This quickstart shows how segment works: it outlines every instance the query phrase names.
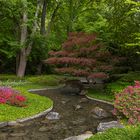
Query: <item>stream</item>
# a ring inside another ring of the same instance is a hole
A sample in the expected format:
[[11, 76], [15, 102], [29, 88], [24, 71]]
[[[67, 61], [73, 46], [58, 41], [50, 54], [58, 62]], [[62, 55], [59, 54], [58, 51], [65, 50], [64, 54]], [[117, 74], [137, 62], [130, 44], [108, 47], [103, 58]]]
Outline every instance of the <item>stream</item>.
[[48, 120], [45, 116], [40, 118], [38, 118], [28, 122], [14, 126], [10, 126], [1, 128], [0, 131], [0, 140], [62, 140], [68, 137], [76, 135], [79, 135], [86, 132], [87, 131], [91, 131], [93, 134], [96, 133], [98, 124], [101, 122], [106, 122], [111, 121], [116, 119], [112, 116], [108, 116], [110, 117], [99, 119], [101, 118], [97, 118], [93, 115], [92, 111], [95, 107], [99, 107], [109, 112], [113, 109], [112, 106], [96, 102], [88, 99], [84, 96], [74, 95], [75, 94], [51, 93], [47, 93], [43, 91], [39, 93], [41, 94], [40, 95], [46, 96], [50, 98], [54, 101], [54, 107], [52, 111], [55, 112], [59, 113], [60, 117], [60, 119], [56, 120]]

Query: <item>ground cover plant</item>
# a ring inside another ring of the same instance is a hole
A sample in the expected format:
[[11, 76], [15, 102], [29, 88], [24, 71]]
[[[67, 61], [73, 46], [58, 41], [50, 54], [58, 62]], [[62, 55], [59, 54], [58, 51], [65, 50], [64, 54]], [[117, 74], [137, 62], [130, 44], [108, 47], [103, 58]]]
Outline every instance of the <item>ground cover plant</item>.
[[87, 140], [139, 140], [140, 138], [140, 132], [139, 134], [140, 130], [140, 125], [136, 126], [128, 126], [124, 128], [114, 128], [110, 129], [105, 132], [101, 133], [96, 133], [98, 134], [94, 135], [90, 138]]

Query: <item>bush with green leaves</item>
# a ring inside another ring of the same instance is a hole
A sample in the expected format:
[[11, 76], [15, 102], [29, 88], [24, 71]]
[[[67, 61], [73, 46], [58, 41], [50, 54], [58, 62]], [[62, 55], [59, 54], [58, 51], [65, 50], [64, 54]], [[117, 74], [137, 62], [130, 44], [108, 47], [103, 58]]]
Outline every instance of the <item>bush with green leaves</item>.
[[94, 135], [90, 138], [87, 140], [140, 140], [140, 125], [136, 126], [128, 126], [125, 128], [116, 128], [110, 129], [103, 133], [98, 133], [95, 135]]

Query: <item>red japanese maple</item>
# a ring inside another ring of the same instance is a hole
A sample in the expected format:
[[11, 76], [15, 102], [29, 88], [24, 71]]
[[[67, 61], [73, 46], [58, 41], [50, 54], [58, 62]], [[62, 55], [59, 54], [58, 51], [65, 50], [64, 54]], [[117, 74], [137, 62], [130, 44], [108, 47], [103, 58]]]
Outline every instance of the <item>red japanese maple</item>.
[[94, 79], [97, 78], [101, 78], [103, 79], [108, 78], [108, 73], [113, 69], [112, 60], [114, 60], [114, 58], [109, 51], [107, 51], [106, 47], [98, 43], [96, 43], [96, 34], [89, 34], [81, 32], [80, 33], [72, 32], [74, 33], [69, 33], [68, 39], [62, 44], [62, 49], [59, 51], [54, 52], [54, 51], [49, 52], [50, 58], [44, 61], [45, 63], [52, 64], [56, 67], [55, 70], [56, 72], [61, 73], [68, 73], [75, 76], [85, 76], [86, 78], [90, 78]]

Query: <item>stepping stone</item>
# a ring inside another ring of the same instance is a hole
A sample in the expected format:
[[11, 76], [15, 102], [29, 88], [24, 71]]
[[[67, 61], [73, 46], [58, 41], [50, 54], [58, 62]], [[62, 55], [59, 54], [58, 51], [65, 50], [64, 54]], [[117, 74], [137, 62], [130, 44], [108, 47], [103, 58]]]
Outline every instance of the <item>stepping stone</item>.
[[109, 113], [103, 109], [99, 107], [95, 107], [95, 108], [91, 110], [91, 115], [95, 118], [100, 119], [110, 117], [113, 115], [110, 113]]

